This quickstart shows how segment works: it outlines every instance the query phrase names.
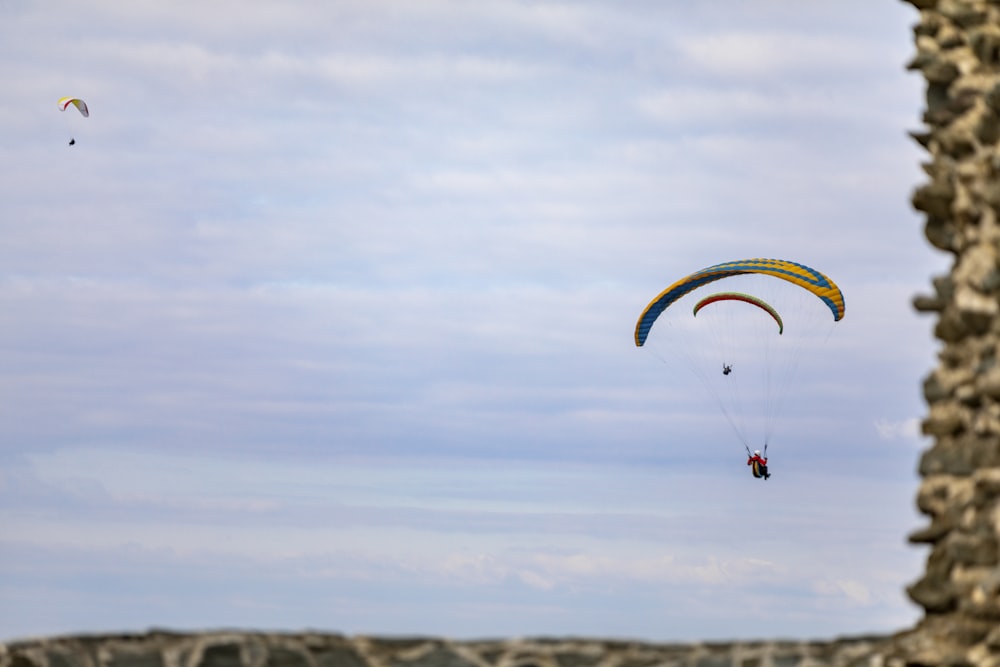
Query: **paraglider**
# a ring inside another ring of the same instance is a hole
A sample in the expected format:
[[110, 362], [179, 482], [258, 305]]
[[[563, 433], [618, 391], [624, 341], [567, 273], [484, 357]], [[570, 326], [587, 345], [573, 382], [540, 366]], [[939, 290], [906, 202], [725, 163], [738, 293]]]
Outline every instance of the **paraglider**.
[[775, 321], [779, 328], [779, 335], [783, 333], [784, 327], [782, 319], [776, 310], [763, 300], [748, 294], [736, 292], [725, 292], [710, 295], [702, 299], [694, 306], [693, 313], [695, 317], [704, 306], [722, 301], [734, 301], [747, 303], [756, 306], [771, 316]]
[[832, 312], [834, 321], [838, 321], [843, 317], [845, 305], [841, 290], [829, 278], [812, 268], [786, 260], [757, 258], [722, 263], [699, 270], [673, 283], [649, 303], [640, 316], [635, 328], [635, 341], [637, 346], [643, 345], [653, 324], [666, 308], [688, 293], [708, 283], [730, 277], [747, 274], [759, 274], [772, 276], [787, 281], [812, 293], [823, 301]]
[[[781, 317], [776, 310], [762, 299], [753, 296], [748, 294], [737, 292], [724, 292], [710, 295], [700, 300], [693, 308], [693, 315], [697, 316], [698, 312], [705, 306], [710, 304], [722, 302], [740, 302], [749, 304], [755, 306], [769, 315], [777, 323], [779, 336], [783, 333], [784, 325]], [[732, 364], [724, 361], [722, 373], [727, 376], [732, 372]]]
[[[82, 99], [70, 97], [64, 97], [59, 99], [57, 103], [61, 111], [65, 112], [70, 105], [74, 106], [84, 118], [89, 117], [89, 109], [86, 103]], [[71, 146], [75, 145], [75, 138], [71, 137], [68, 145]]]
[[[676, 280], [650, 301], [637, 318], [634, 331], [635, 346], [643, 348], [655, 327], [657, 342], [654, 354], [667, 365], [684, 364], [704, 383], [747, 451], [747, 462], [756, 477], [769, 479], [766, 451], [782, 400], [795, 394], [788, 385], [806, 353], [828, 337], [833, 325], [845, 316], [844, 294], [828, 276], [806, 265], [782, 259], [751, 258], [714, 264]], [[686, 296], [711, 283], [723, 280], [731, 290], [702, 297], [693, 306], [694, 319], [678, 318], [671, 308]], [[763, 443], [763, 456], [758, 449], [751, 454], [751, 443]], [[738, 363], [739, 372], [732, 371]]]

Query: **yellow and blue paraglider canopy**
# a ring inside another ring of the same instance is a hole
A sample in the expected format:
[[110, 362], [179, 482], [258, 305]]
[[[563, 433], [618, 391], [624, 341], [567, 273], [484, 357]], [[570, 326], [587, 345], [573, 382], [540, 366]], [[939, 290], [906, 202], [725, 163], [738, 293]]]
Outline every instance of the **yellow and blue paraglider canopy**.
[[726, 262], [699, 270], [673, 283], [653, 299], [642, 312], [635, 326], [634, 338], [636, 346], [642, 346], [657, 318], [671, 305], [679, 299], [694, 290], [709, 283], [734, 276], [749, 274], [759, 274], [775, 277], [807, 290], [821, 300], [831, 311], [834, 321], [842, 320], [845, 310], [844, 297], [839, 287], [829, 278], [813, 268], [794, 262], [778, 259], [756, 258]]

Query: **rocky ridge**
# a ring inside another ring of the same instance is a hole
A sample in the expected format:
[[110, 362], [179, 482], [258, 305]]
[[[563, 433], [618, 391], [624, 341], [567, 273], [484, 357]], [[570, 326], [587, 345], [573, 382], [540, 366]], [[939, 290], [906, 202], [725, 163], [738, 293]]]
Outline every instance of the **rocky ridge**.
[[925, 131], [912, 134], [930, 156], [922, 166], [930, 180], [916, 189], [911, 204], [925, 215], [925, 236], [933, 246], [954, 256], [950, 272], [933, 279], [934, 293], [914, 299], [916, 309], [938, 316], [934, 332], [942, 344], [937, 367], [926, 378], [923, 389], [929, 410], [921, 429], [935, 440], [918, 463], [922, 479], [917, 498], [917, 508], [931, 519], [929, 525], [909, 536], [911, 542], [931, 546], [924, 576], [907, 588], [909, 596], [926, 611], [917, 627], [899, 637], [886, 657], [909, 664], [1000, 665], [1000, 571], [998, 553], [1000, 530], [1000, 286], [1000, 3], [984, 0], [908, 0], [921, 11], [914, 31], [916, 54], [908, 68], [921, 72], [926, 81]]
[[0, 647], [0, 667], [793, 667], [877, 665], [884, 638], [857, 638], [826, 642], [797, 642], [791, 641], [728, 643], [664, 644], [589, 639], [514, 639], [457, 642], [444, 639], [351, 637], [318, 633], [276, 634], [245, 632], [224, 632], [189, 634], [153, 631], [143, 634], [64, 637], [14, 642]]

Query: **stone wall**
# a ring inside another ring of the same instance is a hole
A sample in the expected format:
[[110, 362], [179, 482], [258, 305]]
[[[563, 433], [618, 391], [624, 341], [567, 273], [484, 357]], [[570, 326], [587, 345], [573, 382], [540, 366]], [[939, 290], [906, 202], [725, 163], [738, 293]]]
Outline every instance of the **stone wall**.
[[937, 316], [935, 334], [942, 344], [937, 365], [923, 383], [928, 410], [922, 429], [935, 440], [919, 461], [921, 481], [916, 503], [930, 523], [910, 536], [912, 542], [931, 546], [924, 575], [907, 589], [910, 597], [926, 611], [917, 627], [891, 637], [845, 639], [826, 642], [767, 642], [667, 645], [591, 640], [520, 640], [461, 642], [433, 639], [382, 639], [316, 634], [209, 633], [185, 635], [157, 632], [140, 635], [53, 638], [0, 645], [0, 667], [744, 667], [809, 667], [821, 665], [953, 665], [1000, 666], [1000, 0], [906, 0], [921, 11], [914, 31], [916, 54], [910, 66], [926, 78], [925, 130], [912, 135], [929, 153], [924, 166], [928, 179], [916, 189], [911, 204], [925, 215], [925, 235], [932, 245], [955, 258], [949, 273], [933, 278], [933, 293], [915, 298], [916, 309]]
[[1000, 568], [997, 561], [1000, 532], [1000, 223], [1000, 2], [981, 0], [908, 0], [921, 11], [915, 29], [916, 55], [910, 66], [926, 78], [926, 131], [913, 134], [930, 156], [924, 167], [929, 179], [913, 194], [912, 205], [925, 215], [925, 235], [932, 245], [955, 258], [950, 272], [933, 280], [934, 293], [914, 299], [918, 310], [937, 315], [935, 334], [942, 344], [937, 366], [924, 381], [924, 393], [929, 409], [922, 429], [935, 440], [918, 463], [922, 479], [916, 505], [930, 520], [929, 525], [910, 536], [911, 542], [931, 545], [924, 576], [907, 588], [911, 598], [925, 609], [925, 617], [914, 630], [898, 638], [888, 657], [913, 664], [1000, 665]]
[[800, 642], [786, 641], [737, 643], [655, 644], [624, 641], [519, 639], [454, 642], [442, 639], [349, 637], [320, 633], [280, 634], [224, 632], [187, 635], [154, 631], [147, 634], [71, 637], [15, 642], [0, 646], [0, 667], [750, 667], [879, 666], [885, 638], [856, 638], [825, 642]]

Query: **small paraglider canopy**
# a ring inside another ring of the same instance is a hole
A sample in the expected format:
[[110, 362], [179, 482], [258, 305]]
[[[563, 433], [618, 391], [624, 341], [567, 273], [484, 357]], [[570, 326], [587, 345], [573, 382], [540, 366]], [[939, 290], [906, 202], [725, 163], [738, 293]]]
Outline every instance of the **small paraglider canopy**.
[[694, 306], [693, 313], [696, 316], [703, 307], [710, 304], [725, 301], [743, 302], [757, 307], [769, 314], [775, 321], [779, 329], [779, 336], [783, 331], [784, 327], [782, 319], [776, 310], [762, 299], [756, 297], [748, 294], [737, 292], [723, 292], [710, 295], [702, 299]]
[[58, 100], [59, 107], [62, 111], [66, 110], [68, 106], [72, 105], [76, 107], [82, 116], [89, 117], [89, 110], [86, 104], [82, 99], [69, 97], [63, 97]]

